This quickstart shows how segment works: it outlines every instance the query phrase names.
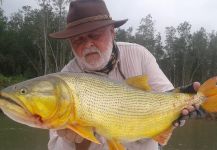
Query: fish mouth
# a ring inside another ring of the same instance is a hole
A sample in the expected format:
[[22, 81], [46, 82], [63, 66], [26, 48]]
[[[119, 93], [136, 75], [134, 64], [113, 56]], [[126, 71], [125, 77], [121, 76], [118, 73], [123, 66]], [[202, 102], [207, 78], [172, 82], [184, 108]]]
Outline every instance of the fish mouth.
[[32, 115], [24, 106], [17, 98], [7, 94], [7, 93], [0, 92], [0, 108], [7, 116], [13, 120], [22, 124], [25, 124], [32, 127], [41, 128], [46, 128], [42, 126], [43, 121], [42, 120], [41, 116], [40, 116], [36, 114]]
[[22, 108], [23, 109], [25, 108], [19, 103], [15, 100], [14, 99], [16, 98], [13, 98], [10, 96], [1, 92], [0, 93], [0, 100], [3, 100], [8, 103]]
[[1, 99], [11, 104], [16, 105], [23, 108], [23, 107], [11, 98], [6, 96], [3, 96], [1, 92], [0, 95], [0, 99]]
[[20, 110], [18, 111], [26, 114], [26, 115], [30, 115], [30, 112], [25, 108], [24, 104], [15, 97], [3, 92], [0, 92], [0, 109], [4, 110], [7, 106], [8, 108], [8, 105], [13, 106], [8, 109], [10, 110], [11, 108], [15, 108]]

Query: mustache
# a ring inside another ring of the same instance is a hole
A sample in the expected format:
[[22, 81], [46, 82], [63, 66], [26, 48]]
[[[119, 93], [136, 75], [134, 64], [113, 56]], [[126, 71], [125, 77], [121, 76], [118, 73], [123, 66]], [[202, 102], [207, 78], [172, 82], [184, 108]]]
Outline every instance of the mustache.
[[83, 54], [83, 56], [85, 56], [91, 53], [97, 52], [97, 53], [101, 54], [100, 50], [99, 49], [95, 47], [90, 47], [92, 48], [88, 48], [84, 49]]

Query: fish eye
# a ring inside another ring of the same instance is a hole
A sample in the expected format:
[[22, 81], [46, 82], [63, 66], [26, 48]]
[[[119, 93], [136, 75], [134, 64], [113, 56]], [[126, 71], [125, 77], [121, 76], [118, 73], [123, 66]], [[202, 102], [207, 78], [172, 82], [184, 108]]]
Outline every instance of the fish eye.
[[22, 95], [27, 93], [27, 89], [26, 88], [22, 88], [21, 90], [20, 88], [20, 94], [22, 94]]

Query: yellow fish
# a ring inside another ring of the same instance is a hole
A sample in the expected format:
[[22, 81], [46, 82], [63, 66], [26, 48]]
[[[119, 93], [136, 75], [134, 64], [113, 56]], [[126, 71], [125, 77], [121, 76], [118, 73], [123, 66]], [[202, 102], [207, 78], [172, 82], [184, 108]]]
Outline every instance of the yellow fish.
[[213, 112], [217, 112], [217, 77], [213, 77], [201, 85], [197, 94], [169, 93], [161, 93], [151, 92], [147, 80], [147, 76], [139, 76], [128, 79], [125, 83], [116, 82], [106, 78], [89, 74], [77, 73], [55, 73], [25, 81], [1, 90], [0, 95], [0, 107], [7, 116], [18, 122], [29, 126], [46, 129], [61, 129], [68, 128], [74, 131], [83, 137], [93, 142], [100, 144], [99, 140], [94, 136], [94, 132], [106, 138], [110, 150], [124, 150], [123, 142], [129, 142], [145, 138], [151, 138], [163, 145], [166, 143], [173, 129], [172, 123], [179, 117], [182, 109], [191, 104], [201, 104], [206, 111]]

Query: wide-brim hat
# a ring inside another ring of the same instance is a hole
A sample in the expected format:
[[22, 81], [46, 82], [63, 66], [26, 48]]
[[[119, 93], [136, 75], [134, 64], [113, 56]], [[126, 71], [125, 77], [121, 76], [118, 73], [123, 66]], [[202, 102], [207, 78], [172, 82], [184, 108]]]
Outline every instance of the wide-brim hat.
[[67, 17], [67, 24], [66, 28], [62, 31], [57, 32], [49, 34], [50, 37], [60, 39], [65, 39], [69, 38], [88, 32], [96, 30], [96, 29], [104, 27], [113, 24], [115, 28], [119, 27], [128, 21], [127, 20], [127, 19], [117, 21], [113, 20], [112, 19], [109, 14], [108, 10], [104, 1], [102, 0], [78, 0], [70, 2], [69, 11]]

